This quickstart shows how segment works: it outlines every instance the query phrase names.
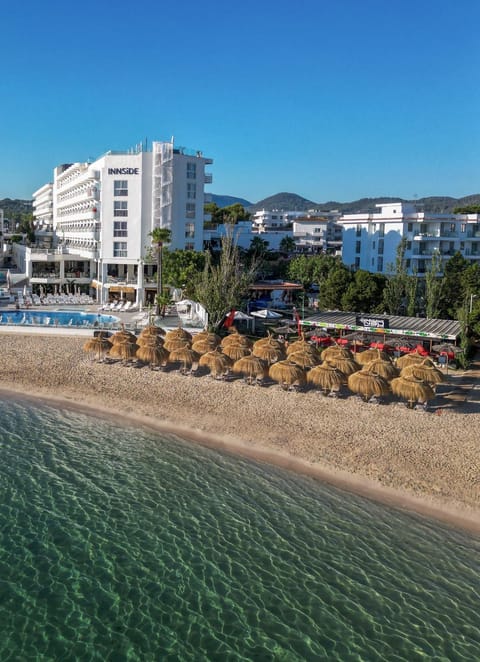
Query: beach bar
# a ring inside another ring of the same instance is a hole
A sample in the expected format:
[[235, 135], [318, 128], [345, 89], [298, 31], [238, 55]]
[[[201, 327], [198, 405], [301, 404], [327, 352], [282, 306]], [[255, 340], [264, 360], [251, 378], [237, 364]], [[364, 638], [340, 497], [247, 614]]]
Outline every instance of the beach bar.
[[456, 320], [433, 319], [387, 315], [375, 315], [336, 311], [323, 311], [307, 317], [301, 321], [302, 327], [307, 331], [317, 328], [340, 335], [356, 331], [368, 333], [383, 337], [384, 342], [389, 339], [394, 340], [398, 337], [407, 337], [415, 340], [436, 342], [441, 341], [446, 341], [456, 344], [459, 340], [461, 328], [460, 322]]

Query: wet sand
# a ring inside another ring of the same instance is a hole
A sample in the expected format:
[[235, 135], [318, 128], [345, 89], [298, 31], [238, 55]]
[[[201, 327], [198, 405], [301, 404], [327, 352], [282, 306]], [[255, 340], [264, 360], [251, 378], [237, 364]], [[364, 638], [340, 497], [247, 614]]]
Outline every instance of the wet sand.
[[451, 374], [447, 384], [442, 386], [430, 412], [413, 411], [398, 402], [381, 405], [366, 404], [353, 396], [335, 399], [325, 398], [315, 391], [286, 392], [276, 385], [266, 387], [250, 386], [239, 380], [224, 382], [205, 376], [184, 376], [173, 370], [164, 372], [121, 365], [92, 362], [83, 350], [84, 337], [25, 335], [1, 333], [3, 358], [0, 376], [2, 397], [19, 396], [40, 399], [58, 406], [79, 409], [132, 425], [172, 432], [196, 442], [314, 476], [345, 489], [432, 517], [480, 534], [480, 407], [471, 396], [477, 384], [467, 375]]

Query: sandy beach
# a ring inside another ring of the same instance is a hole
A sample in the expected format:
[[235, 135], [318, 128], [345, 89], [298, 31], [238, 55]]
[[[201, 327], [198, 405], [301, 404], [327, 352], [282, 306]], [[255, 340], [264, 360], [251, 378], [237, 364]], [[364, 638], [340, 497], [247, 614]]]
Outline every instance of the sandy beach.
[[468, 375], [452, 374], [434, 401], [430, 412], [411, 411], [398, 401], [383, 405], [366, 404], [353, 397], [327, 399], [315, 391], [285, 392], [278, 386], [260, 387], [247, 385], [243, 381], [221, 382], [207, 376], [184, 376], [175, 371], [163, 372], [114, 364], [94, 363], [83, 350], [85, 338], [1, 333], [3, 355], [0, 383], [2, 397], [17, 396], [32, 397], [70, 408], [78, 408], [134, 425], [145, 425], [161, 431], [169, 431], [198, 442], [314, 476], [346, 489], [436, 518], [480, 534], [480, 408], [472, 396], [478, 393]]

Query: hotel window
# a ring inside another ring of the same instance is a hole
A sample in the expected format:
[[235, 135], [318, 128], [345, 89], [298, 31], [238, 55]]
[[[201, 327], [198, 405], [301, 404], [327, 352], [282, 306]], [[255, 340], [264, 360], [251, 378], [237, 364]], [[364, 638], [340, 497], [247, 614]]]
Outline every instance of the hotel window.
[[114, 196], [128, 196], [128, 181], [126, 180], [114, 180]]
[[378, 251], [379, 255], [382, 255], [384, 252], [384, 239], [380, 239], [378, 245]]
[[383, 257], [378, 257], [377, 260], [377, 271], [379, 272], [383, 271]]
[[356, 228], [356, 237], [361, 236], [362, 230], [361, 226], [359, 225], [357, 225]]
[[384, 237], [385, 231], [385, 223], [380, 223], [379, 226], [379, 237]]
[[187, 198], [195, 200], [196, 198], [196, 183], [189, 183], [191, 182], [187, 183]]
[[465, 223], [462, 223], [460, 227], [460, 229], [461, 233], [465, 233], [466, 231], [466, 227], [467, 227]]
[[195, 227], [194, 223], [187, 223], [185, 226], [185, 237], [188, 238], [194, 238], [195, 234]]
[[113, 256], [116, 257], [127, 257], [127, 242], [114, 242], [113, 245]]
[[186, 203], [186, 217], [189, 218], [195, 218], [196, 214], [196, 210], [195, 203]]
[[355, 267], [357, 270], [360, 266], [360, 259], [361, 258], [357, 257], [355, 259]]
[[127, 222], [125, 221], [114, 221], [114, 231], [113, 236], [116, 237], [126, 237], [128, 236], [127, 229]]
[[124, 217], [128, 216], [128, 205], [127, 201], [114, 201], [114, 216], [120, 216]]
[[361, 243], [360, 241], [356, 241], [355, 252], [356, 253], [360, 253], [361, 251]]
[[193, 242], [187, 242], [185, 245], [185, 250], [194, 250], [195, 248], [195, 246]]
[[186, 167], [187, 168], [186, 173], [187, 179], [196, 179], [196, 163], [192, 162], [187, 162]]
[[412, 232], [413, 230], [413, 223], [408, 223], [407, 226], [407, 232]]

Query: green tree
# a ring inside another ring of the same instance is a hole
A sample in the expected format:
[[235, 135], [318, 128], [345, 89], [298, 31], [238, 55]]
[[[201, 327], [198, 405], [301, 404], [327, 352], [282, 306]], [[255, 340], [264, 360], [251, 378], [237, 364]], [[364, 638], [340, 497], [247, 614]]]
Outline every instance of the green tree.
[[385, 285], [386, 278], [378, 274], [374, 274], [364, 270], [357, 270], [342, 297], [342, 308], [345, 310], [364, 313], [374, 312], [381, 305], [383, 296], [383, 289]]
[[248, 294], [249, 288], [255, 280], [258, 269], [257, 263], [253, 261], [247, 266], [241, 261], [239, 251], [233, 240], [232, 234], [228, 233], [222, 240], [222, 249], [220, 253], [218, 265], [214, 263], [211, 254], [207, 252], [204, 269], [195, 281], [193, 290], [195, 300], [202, 304], [208, 314], [208, 325], [211, 330], [217, 329], [225, 315], [233, 308], [237, 308]]
[[251, 241], [249, 249], [248, 249], [247, 253], [249, 257], [258, 260], [263, 259], [268, 249], [269, 242], [263, 239], [258, 236], [254, 236]]
[[398, 315], [405, 306], [406, 298], [406, 287], [408, 275], [407, 270], [405, 257], [406, 245], [406, 238], [402, 238], [397, 247], [395, 265], [388, 265], [388, 269], [389, 273], [384, 291], [383, 299], [384, 307], [389, 314], [394, 315]]
[[219, 224], [223, 223], [223, 211], [215, 202], [211, 202], [204, 205], [204, 212], [212, 217], [210, 223], [215, 224]]
[[457, 251], [445, 264], [444, 268], [442, 294], [439, 305], [439, 313], [441, 318], [454, 319], [458, 318], [458, 311], [464, 307], [465, 293], [462, 278], [464, 273], [471, 264]]
[[341, 308], [342, 297], [347, 290], [353, 278], [351, 271], [344, 264], [338, 264], [335, 268], [330, 271], [328, 276], [323, 282], [320, 288], [318, 300], [320, 308], [325, 309], [337, 310]]
[[169, 243], [171, 239], [171, 229], [165, 228], [155, 227], [149, 234], [151, 238], [152, 246], [156, 254], [157, 262], [157, 283], [156, 304], [155, 313], [158, 317], [165, 309], [169, 302], [165, 303], [163, 288], [162, 269], [163, 271], [163, 252], [164, 244]]
[[289, 264], [287, 270], [288, 277], [293, 280], [302, 284], [305, 289], [309, 289], [314, 282], [314, 263], [311, 257], [301, 255], [292, 259]]
[[440, 314], [440, 308], [439, 308], [443, 287], [443, 279], [441, 275], [442, 267], [442, 257], [438, 251], [434, 251], [432, 257], [429, 267], [425, 275], [425, 313], [427, 318], [434, 319], [438, 318]]
[[480, 205], [478, 204], [471, 204], [473, 205], [460, 206], [453, 209], [453, 213], [456, 214], [480, 214]]
[[317, 284], [321, 290], [323, 284], [328, 277], [331, 271], [335, 269], [342, 264], [340, 258], [329, 255], [322, 254], [313, 256], [301, 255], [294, 258], [290, 261], [288, 269], [288, 277], [302, 284], [308, 290], [313, 284]]
[[296, 248], [296, 244], [295, 241], [292, 236], [284, 236], [280, 242], [279, 248], [281, 252], [286, 253], [290, 253], [294, 252]]
[[205, 263], [205, 253], [191, 250], [180, 250], [170, 251], [165, 248], [163, 258], [163, 280], [170, 285], [176, 288], [182, 288], [186, 297], [192, 296], [193, 283], [199, 273], [204, 269]]
[[223, 217], [223, 222], [226, 223], [235, 224], [241, 221], [250, 220], [250, 213], [246, 211], [244, 207], [239, 203], [233, 203], [235, 204], [226, 207], [222, 209]]

